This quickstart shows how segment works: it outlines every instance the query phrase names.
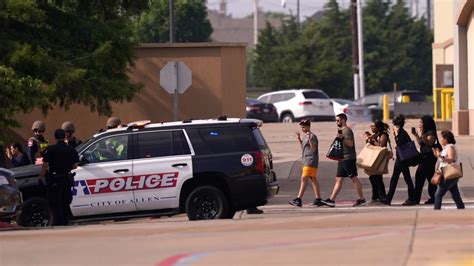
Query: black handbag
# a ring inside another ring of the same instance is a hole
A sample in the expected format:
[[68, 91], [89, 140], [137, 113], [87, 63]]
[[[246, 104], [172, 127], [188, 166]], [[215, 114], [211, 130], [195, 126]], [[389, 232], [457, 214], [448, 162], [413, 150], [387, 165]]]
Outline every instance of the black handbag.
[[344, 158], [343, 153], [343, 145], [342, 140], [338, 139], [340, 138], [335, 138], [331, 145], [327, 154], [326, 157], [333, 160], [337, 160], [338, 161], [343, 159]]
[[415, 144], [414, 141], [410, 141], [406, 143], [396, 147], [397, 156], [401, 162], [406, 164], [410, 166], [414, 166], [418, 165], [421, 161], [421, 156], [417, 149]]

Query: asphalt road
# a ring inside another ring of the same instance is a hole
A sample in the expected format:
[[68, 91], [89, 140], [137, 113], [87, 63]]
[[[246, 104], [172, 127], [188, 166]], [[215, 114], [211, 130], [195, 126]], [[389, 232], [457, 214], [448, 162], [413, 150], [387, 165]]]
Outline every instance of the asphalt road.
[[[244, 212], [237, 213], [232, 220], [221, 220], [190, 222], [184, 215], [157, 219], [137, 219], [120, 222], [107, 221], [94, 224], [85, 224], [45, 229], [11, 230], [0, 232], [0, 265], [158, 265], [162, 266], [179, 265], [474, 265], [474, 195], [471, 160], [474, 156], [473, 137], [457, 137], [462, 162], [465, 166], [465, 176], [460, 183], [462, 193], [468, 207], [464, 210], [456, 210], [448, 195], [441, 211], [434, 211], [431, 205], [401, 206], [407, 195], [402, 177], [393, 206], [370, 206], [355, 208], [350, 206], [356, 198], [351, 182], [346, 182], [338, 199], [336, 208], [312, 208], [307, 205], [314, 197], [309, 189], [305, 195], [303, 208], [292, 207], [286, 202], [295, 197], [299, 184], [299, 163], [300, 151], [293, 134], [298, 128], [298, 124], [265, 124], [262, 130], [273, 152], [277, 174], [282, 186], [280, 194], [261, 208], [266, 212], [261, 215], [249, 215]], [[334, 137], [335, 130], [334, 123], [315, 123], [312, 128], [319, 138], [321, 162], [319, 176], [323, 198], [331, 193], [335, 172], [335, 163], [324, 158], [327, 148]], [[361, 136], [369, 125], [358, 125], [355, 130], [358, 150], [362, 148]], [[370, 198], [370, 187], [367, 177], [360, 174], [366, 198]]]

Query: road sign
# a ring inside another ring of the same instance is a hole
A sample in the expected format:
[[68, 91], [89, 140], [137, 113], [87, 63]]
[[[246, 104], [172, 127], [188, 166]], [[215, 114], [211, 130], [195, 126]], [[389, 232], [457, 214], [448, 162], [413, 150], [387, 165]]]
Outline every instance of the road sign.
[[179, 61], [170, 61], [161, 69], [160, 74], [160, 84], [169, 94], [173, 94], [177, 91], [179, 94], [183, 94], [192, 84], [192, 72], [183, 62]]
[[160, 85], [170, 94], [174, 94], [174, 121], [178, 121], [178, 93], [182, 94], [191, 86], [192, 82], [192, 72], [183, 62], [179, 61], [170, 61], [164, 66], [160, 72]]

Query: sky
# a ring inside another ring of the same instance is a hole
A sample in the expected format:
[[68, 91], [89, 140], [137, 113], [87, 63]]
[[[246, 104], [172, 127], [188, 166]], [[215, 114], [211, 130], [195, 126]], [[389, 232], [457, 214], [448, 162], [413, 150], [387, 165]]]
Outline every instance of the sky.
[[[254, 0], [227, 0], [227, 12], [231, 14], [234, 17], [244, 17], [253, 14], [254, 4]], [[286, 0], [286, 8], [283, 8], [281, 4], [282, 0], [259, 0], [259, 7], [266, 11], [280, 12], [290, 14], [291, 12], [296, 15], [296, 6], [297, 0]], [[304, 20], [304, 17], [307, 17], [322, 9], [327, 0], [300, 0], [300, 7], [301, 19]], [[222, 0], [208, 0], [208, 9], [219, 9], [219, 4]], [[419, 14], [424, 14], [426, 7], [426, 0], [418, 0], [419, 4]], [[349, 6], [351, 0], [338, 0], [341, 6], [345, 8]]]

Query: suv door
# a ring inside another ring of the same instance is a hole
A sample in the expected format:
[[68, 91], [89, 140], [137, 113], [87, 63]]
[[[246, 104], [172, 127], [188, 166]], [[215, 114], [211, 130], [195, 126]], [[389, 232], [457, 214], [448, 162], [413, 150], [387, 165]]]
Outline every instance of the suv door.
[[134, 141], [136, 150], [134, 150], [135, 157], [133, 161], [133, 165], [134, 179], [141, 184], [134, 192], [136, 204], [138, 210], [147, 210], [177, 208], [179, 207], [179, 192], [183, 183], [188, 179], [192, 177], [192, 153], [183, 129], [177, 130], [167, 130], [159, 131], [141, 132], [134, 134]]
[[130, 212], [136, 210], [132, 187], [133, 186], [132, 175], [132, 160], [129, 159], [129, 143], [131, 139], [131, 134], [127, 135], [119, 135], [100, 139], [93, 143], [81, 153], [81, 165], [75, 171], [76, 175], [72, 192], [73, 194], [73, 200], [71, 204], [71, 210], [74, 216], [83, 216], [110, 213]]

